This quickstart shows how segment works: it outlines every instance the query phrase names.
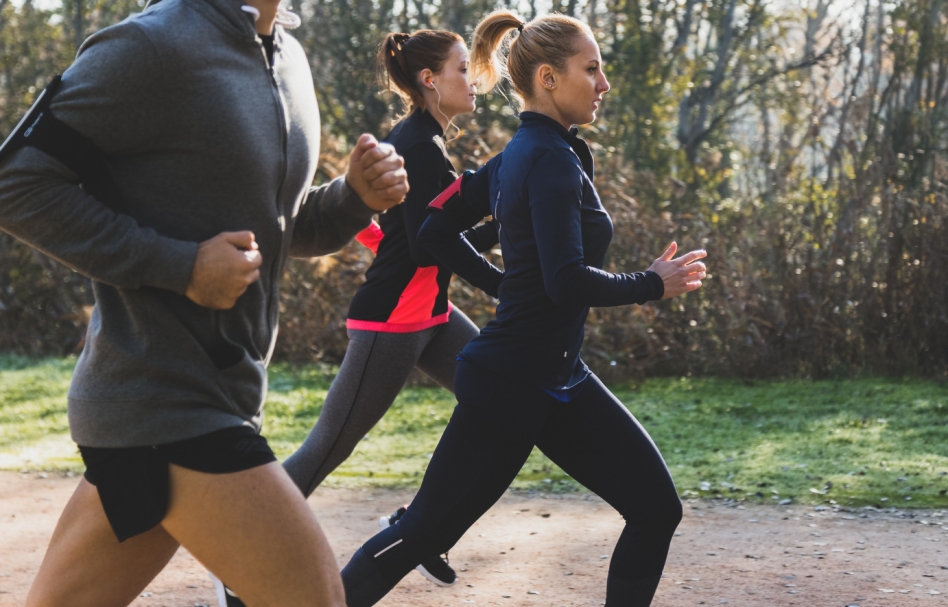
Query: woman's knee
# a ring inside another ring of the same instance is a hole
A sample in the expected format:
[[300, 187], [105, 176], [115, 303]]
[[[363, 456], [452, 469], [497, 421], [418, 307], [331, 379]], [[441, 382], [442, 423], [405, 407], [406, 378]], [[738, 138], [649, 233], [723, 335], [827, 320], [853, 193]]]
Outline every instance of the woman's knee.
[[681, 522], [683, 515], [683, 506], [681, 500], [673, 489], [665, 498], [662, 510], [663, 512], [660, 518], [662, 526], [669, 530], [669, 534], [673, 532]]
[[640, 495], [638, 500], [626, 508], [620, 509], [620, 513], [628, 524], [639, 526], [650, 533], [665, 536], [671, 536], [681, 521], [683, 514], [683, 508], [682, 503], [673, 486], [669, 489], [665, 488], [659, 491], [650, 491], [645, 499]]

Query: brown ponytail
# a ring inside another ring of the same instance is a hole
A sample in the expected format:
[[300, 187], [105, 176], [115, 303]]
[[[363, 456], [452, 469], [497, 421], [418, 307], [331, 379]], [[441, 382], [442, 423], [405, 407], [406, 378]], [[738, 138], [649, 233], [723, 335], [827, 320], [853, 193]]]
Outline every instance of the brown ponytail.
[[[593, 36], [588, 26], [574, 18], [557, 14], [547, 16], [525, 23], [511, 11], [502, 9], [487, 15], [476, 27], [473, 38], [471, 68], [482, 92], [490, 91], [504, 78], [509, 79], [520, 97], [532, 99], [535, 73], [540, 64], [548, 64], [559, 70], [564, 70], [568, 59], [576, 53], [576, 39], [582, 35]], [[517, 28], [521, 32], [510, 41], [505, 52], [503, 43], [508, 33]]]
[[463, 44], [463, 39], [457, 33], [441, 30], [420, 30], [410, 34], [402, 33], [391, 33], [386, 36], [381, 45], [377, 57], [377, 74], [379, 83], [383, 91], [396, 94], [412, 111], [417, 108], [424, 108], [424, 99], [417, 80], [419, 74], [423, 69], [428, 69], [435, 73], [441, 72], [453, 46], [458, 43]]

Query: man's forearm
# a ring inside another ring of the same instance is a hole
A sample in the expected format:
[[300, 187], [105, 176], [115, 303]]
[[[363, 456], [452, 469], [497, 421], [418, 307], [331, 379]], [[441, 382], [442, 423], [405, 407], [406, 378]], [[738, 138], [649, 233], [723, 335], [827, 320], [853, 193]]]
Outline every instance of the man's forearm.
[[39, 150], [24, 148], [15, 153], [0, 169], [0, 229], [27, 243], [82, 274], [100, 282], [123, 288], [151, 286], [183, 294], [187, 287], [197, 250], [198, 244], [159, 236], [154, 230], [141, 226], [130, 216], [116, 213], [83, 191], [76, 182], [75, 176], [62, 164]]
[[311, 189], [295, 220], [293, 239], [290, 251], [291, 257], [311, 257], [329, 254], [339, 250], [347, 244], [362, 230], [368, 226], [375, 212], [364, 204], [352, 188], [340, 177], [327, 184]]

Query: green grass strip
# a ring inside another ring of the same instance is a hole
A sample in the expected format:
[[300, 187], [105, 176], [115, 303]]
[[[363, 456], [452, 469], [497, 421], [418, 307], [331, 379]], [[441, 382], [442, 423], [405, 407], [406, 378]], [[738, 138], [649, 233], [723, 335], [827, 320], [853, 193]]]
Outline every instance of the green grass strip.
[[[636, 385], [614, 386], [616, 394], [651, 434], [664, 455], [682, 496], [722, 497], [770, 503], [837, 503], [845, 506], [948, 507], [948, 385], [913, 379], [869, 379], [834, 381], [745, 381], [713, 379], [651, 379]], [[0, 469], [19, 470], [82, 471], [81, 459], [69, 438], [65, 410], [66, 393], [75, 359], [32, 360], [8, 356], [0, 357]], [[450, 394], [439, 388], [412, 387], [403, 390], [390, 411], [326, 483], [337, 486], [416, 487], [456, 402]], [[263, 431], [280, 458], [286, 456], [304, 439], [319, 415], [334, 370], [323, 366], [273, 366]], [[519, 488], [574, 492], [582, 488], [535, 449], [514, 484]]]

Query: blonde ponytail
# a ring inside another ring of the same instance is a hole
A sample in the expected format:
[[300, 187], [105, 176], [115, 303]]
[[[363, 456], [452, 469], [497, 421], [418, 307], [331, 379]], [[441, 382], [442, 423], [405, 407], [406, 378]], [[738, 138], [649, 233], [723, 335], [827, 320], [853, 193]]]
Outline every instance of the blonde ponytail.
[[508, 10], [498, 10], [487, 15], [477, 26], [473, 36], [471, 54], [471, 67], [473, 76], [478, 83], [480, 92], [489, 92], [504, 78], [508, 77], [506, 63], [507, 57], [502, 55], [501, 45], [508, 33], [516, 29], [522, 29], [524, 24], [515, 14]]
[[[511, 81], [518, 96], [529, 99], [533, 97], [534, 77], [539, 65], [548, 64], [559, 70], [565, 70], [568, 59], [576, 53], [576, 39], [582, 35], [593, 36], [588, 26], [574, 18], [557, 14], [550, 15], [524, 23], [511, 11], [502, 9], [489, 14], [478, 25], [473, 36], [471, 68], [483, 92], [491, 91], [504, 77]], [[506, 52], [503, 43], [508, 33], [517, 28], [521, 32], [508, 43]]]

